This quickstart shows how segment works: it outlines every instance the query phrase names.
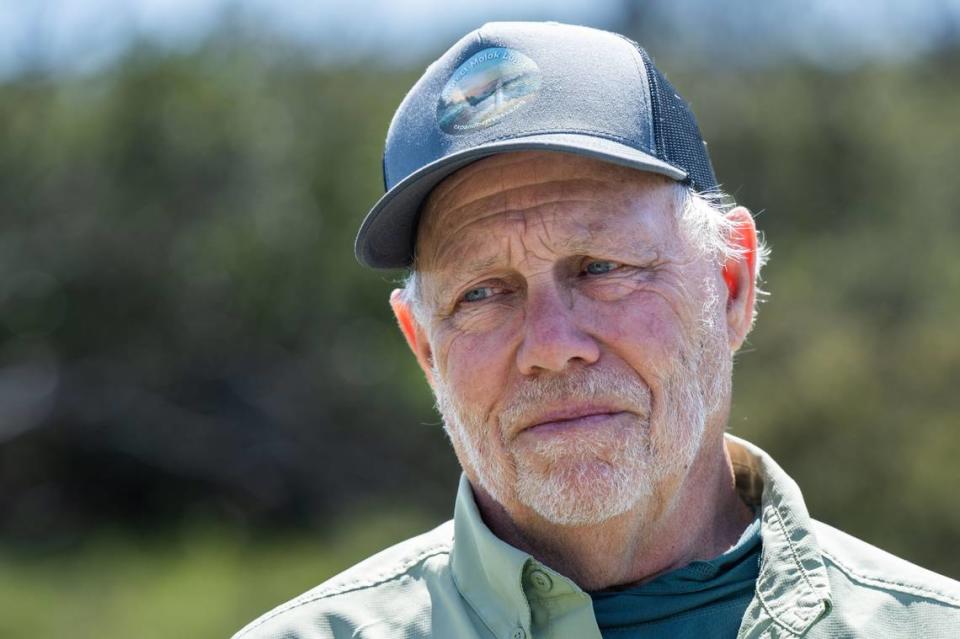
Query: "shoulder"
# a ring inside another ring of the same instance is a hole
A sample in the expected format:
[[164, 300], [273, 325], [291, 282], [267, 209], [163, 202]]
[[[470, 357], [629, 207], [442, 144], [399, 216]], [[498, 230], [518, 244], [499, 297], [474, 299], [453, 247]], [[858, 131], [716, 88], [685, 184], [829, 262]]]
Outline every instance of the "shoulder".
[[373, 624], [381, 620], [391, 620], [391, 624], [406, 619], [415, 624], [417, 619], [429, 618], [430, 589], [452, 586], [448, 562], [453, 538], [453, 522], [447, 522], [433, 530], [385, 549], [295, 598], [262, 615], [235, 634], [233, 639], [255, 639], [261, 637], [298, 637], [302, 634], [323, 637], [351, 637], [362, 626]]
[[960, 609], [960, 583], [954, 580], [916, 565], [880, 549], [866, 542], [821, 522], [814, 521], [814, 530], [826, 564], [863, 587], [882, 589], [920, 598], [925, 598]]
[[813, 530], [817, 538], [830, 584], [830, 610], [811, 637], [863, 636], [878, 637], [921, 636], [935, 638], [953, 637], [960, 622], [960, 583], [911, 563], [823, 523], [813, 521]]

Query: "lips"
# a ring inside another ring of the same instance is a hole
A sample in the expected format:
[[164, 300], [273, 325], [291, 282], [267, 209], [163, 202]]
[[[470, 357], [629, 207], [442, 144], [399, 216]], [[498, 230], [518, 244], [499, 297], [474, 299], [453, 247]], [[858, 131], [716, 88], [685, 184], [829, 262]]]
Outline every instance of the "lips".
[[561, 428], [574, 425], [583, 426], [601, 423], [624, 412], [620, 408], [606, 405], [586, 404], [567, 406], [551, 410], [541, 414], [529, 422], [523, 430], [552, 428]]

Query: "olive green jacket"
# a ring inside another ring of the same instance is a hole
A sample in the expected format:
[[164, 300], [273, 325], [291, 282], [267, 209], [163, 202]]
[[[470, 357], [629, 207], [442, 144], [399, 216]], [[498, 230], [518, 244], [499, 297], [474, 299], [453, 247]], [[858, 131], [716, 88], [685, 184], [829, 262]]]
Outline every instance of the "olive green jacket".
[[[427, 533], [387, 549], [257, 619], [235, 635], [234, 639], [409, 638], [434, 637], [449, 639], [600, 639], [590, 596], [569, 579], [496, 537], [482, 522], [467, 481], [461, 478], [454, 519]], [[762, 560], [754, 597], [745, 613], [738, 637], [805, 638], [887, 637], [960, 638], [960, 584], [909, 563], [809, 517], [798, 486], [766, 453], [741, 439], [726, 436], [741, 496], [761, 509]]]

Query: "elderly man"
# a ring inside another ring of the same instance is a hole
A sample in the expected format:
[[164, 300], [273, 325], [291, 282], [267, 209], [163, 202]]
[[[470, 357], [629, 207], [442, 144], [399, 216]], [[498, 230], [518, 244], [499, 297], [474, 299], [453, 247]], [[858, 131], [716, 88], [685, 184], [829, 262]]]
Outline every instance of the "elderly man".
[[731, 398], [732, 357], [752, 327], [758, 274], [766, 255], [749, 212], [722, 196], [691, 111], [639, 46], [613, 33], [559, 24], [496, 23], [465, 36], [428, 69], [397, 110], [388, 135], [383, 165], [387, 192], [365, 219], [357, 240], [357, 257], [372, 268], [410, 267], [407, 285], [390, 299], [400, 327], [432, 388], [463, 472], [453, 521], [378, 554], [252, 623], [237, 637], [495, 637], [499, 639], [630, 637], [960, 637], [960, 586], [809, 518], [797, 485], [762, 450], [725, 433]]

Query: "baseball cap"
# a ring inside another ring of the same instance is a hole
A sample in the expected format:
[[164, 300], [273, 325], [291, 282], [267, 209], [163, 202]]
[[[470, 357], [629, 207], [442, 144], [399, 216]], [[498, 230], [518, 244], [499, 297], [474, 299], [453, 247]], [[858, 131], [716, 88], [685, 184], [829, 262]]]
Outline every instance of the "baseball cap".
[[432, 189], [448, 175], [476, 160], [502, 152], [525, 150], [548, 150], [583, 155], [659, 174], [690, 185], [698, 191], [716, 190], [717, 183], [707, 150], [691, 109], [638, 44], [618, 34], [593, 28], [549, 22], [490, 22], [463, 37], [428, 68], [399, 105], [388, 130], [383, 158], [384, 194], [366, 215], [356, 239], [355, 255], [362, 264], [376, 268], [398, 268], [412, 265], [421, 206]]

